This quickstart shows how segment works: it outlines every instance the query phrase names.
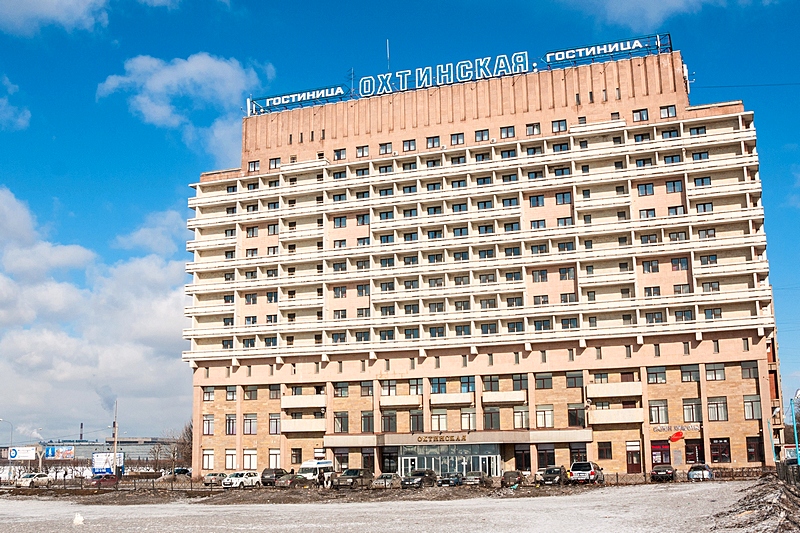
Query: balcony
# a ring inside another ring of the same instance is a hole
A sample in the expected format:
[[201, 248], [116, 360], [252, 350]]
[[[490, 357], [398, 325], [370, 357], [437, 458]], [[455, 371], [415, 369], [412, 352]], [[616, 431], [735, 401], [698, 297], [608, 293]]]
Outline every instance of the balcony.
[[413, 408], [420, 407], [422, 403], [422, 395], [397, 395], [393, 396], [380, 396], [380, 407], [399, 408]]
[[321, 408], [326, 408], [327, 396], [323, 394], [315, 394], [313, 395], [286, 395], [281, 397], [281, 409]]
[[326, 430], [326, 419], [307, 418], [309, 419], [287, 419], [281, 420], [281, 433], [324, 433]]
[[526, 390], [520, 390], [518, 391], [505, 391], [501, 392], [495, 391], [483, 392], [482, 399], [483, 404], [490, 404], [494, 405], [499, 404], [523, 404], [527, 398]]
[[435, 394], [431, 394], [430, 399], [431, 407], [438, 406], [472, 405], [474, 401], [475, 394], [471, 392], [466, 393], [455, 393]]
[[619, 382], [617, 383], [596, 383], [587, 385], [587, 397], [592, 399], [601, 398], [613, 398], [637, 396], [642, 396], [642, 382]]
[[644, 410], [641, 408], [632, 408], [630, 409], [595, 409], [587, 412], [588, 418], [588, 423], [591, 425], [616, 424], [644, 423]]

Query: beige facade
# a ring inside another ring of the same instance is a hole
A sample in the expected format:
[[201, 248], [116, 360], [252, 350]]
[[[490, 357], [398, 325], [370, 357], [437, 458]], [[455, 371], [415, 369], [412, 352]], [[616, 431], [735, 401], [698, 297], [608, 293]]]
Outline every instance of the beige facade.
[[439, 470], [482, 468], [494, 473], [518, 467], [527, 470], [587, 457], [612, 472], [632, 472], [668, 460], [681, 469], [696, 461], [735, 467], [773, 464], [772, 443], [780, 444], [780, 381], [753, 115], [739, 101], [690, 107], [680, 54], [676, 52], [345, 101], [244, 118], [242, 168], [203, 174], [195, 189], [191, 264], [189, 350], [183, 355], [194, 371], [195, 470], [202, 471], [277, 466], [296, 469], [302, 460], [318, 458], [381, 470], [427, 466]]

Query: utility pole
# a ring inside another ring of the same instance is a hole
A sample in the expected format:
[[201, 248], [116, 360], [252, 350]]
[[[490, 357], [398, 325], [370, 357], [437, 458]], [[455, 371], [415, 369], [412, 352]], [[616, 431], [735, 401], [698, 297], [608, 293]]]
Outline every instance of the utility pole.
[[118, 471], [117, 458], [118, 429], [117, 420], [117, 402], [115, 399], [114, 413], [113, 430], [113, 437], [114, 441], [113, 446], [113, 457], [112, 461], [114, 475], [119, 477]]

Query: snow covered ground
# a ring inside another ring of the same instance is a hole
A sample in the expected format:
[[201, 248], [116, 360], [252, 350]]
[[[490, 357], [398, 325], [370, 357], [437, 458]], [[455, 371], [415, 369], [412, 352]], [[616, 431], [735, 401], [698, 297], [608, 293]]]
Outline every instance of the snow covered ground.
[[[708, 531], [714, 523], [713, 515], [731, 508], [753, 482], [708, 482], [607, 487], [571, 495], [528, 498], [485, 498], [443, 501], [409, 501], [353, 503], [237, 505], [207, 505], [196, 500], [153, 505], [90, 505], [50, 499], [0, 497], [0, 532], [29, 533], [64, 531], [133, 532], [232, 531], [375, 532], [430, 532], [444, 533], [485, 532], [500, 533], [511, 532], [610, 531], [614, 533], [637, 533], [675, 531]], [[77, 512], [83, 517], [83, 525], [72, 525]]]

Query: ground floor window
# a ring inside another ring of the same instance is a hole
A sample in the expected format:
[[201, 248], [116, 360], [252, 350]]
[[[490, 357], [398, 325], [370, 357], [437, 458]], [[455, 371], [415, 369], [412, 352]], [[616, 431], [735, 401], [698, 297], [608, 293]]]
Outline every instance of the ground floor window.
[[687, 464], [704, 463], [705, 459], [703, 441], [699, 439], [687, 439], [685, 443], [685, 459]]
[[762, 439], [759, 437], [746, 437], [747, 454], [747, 458], [748, 462], [764, 462], [764, 452]]
[[349, 455], [348, 450], [334, 450], [334, 465], [335, 471], [340, 472], [349, 468]]
[[548, 467], [549, 466], [555, 466], [555, 454], [554, 445], [550, 444], [541, 444], [537, 446], [537, 466], [539, 469]]
[[398, 448], [383, 448], [381, 451], [381, 468], [382, 472], [387, 473], [396, 473], [398, 470]]
[[531, 459], [530, 446], [526, 444], [520, 445], [515, 445], [515, 469], [518, 470], [527, 472], [531, 471]]
[[246, 449], [243, 453], [243, 469], [248, 470], [257, 470], [257, 450], [253, 449]]
[[598, 442], [598, 460], [608, 460], [612, 459], [612, 446], [611, 442]]
[[719, 438], [717, 439], [711, 439], [710, 450], [712, 463], [731, 463], [730, 442], [730, 438]]
[[205, 470], [214, 470], [214, 450], [203, 450], [202, 455], [202, 468]]
[[269, 449], [269, 468], [280, 468], [281, 466], [280, 458], [281, 454], [280, 453], [280, 449]]
[[670, 464], [670, 448], [669, 441], [651, 441], [651, 453], [653, 465]]
[[236, 450], [230, 449], [225, 449], [225, 468], [228, 470], [236, 470], [237, 468], [236, 454]]
[[375, 470], [375, 457], [374, 450], [370, 448], [363, 448], [362, 451], [362, 468], [368, 469], [372, 472], [376, 471]]
[[587, 461], [586, 443], [570, 443], [570, 459], [571, 463], [578, 462], [582, 462]]
[[300, 448], [292, 448], [291, 451], [291, 463], [294, 464], [298, 464], [302, 463], [302, 449]]

